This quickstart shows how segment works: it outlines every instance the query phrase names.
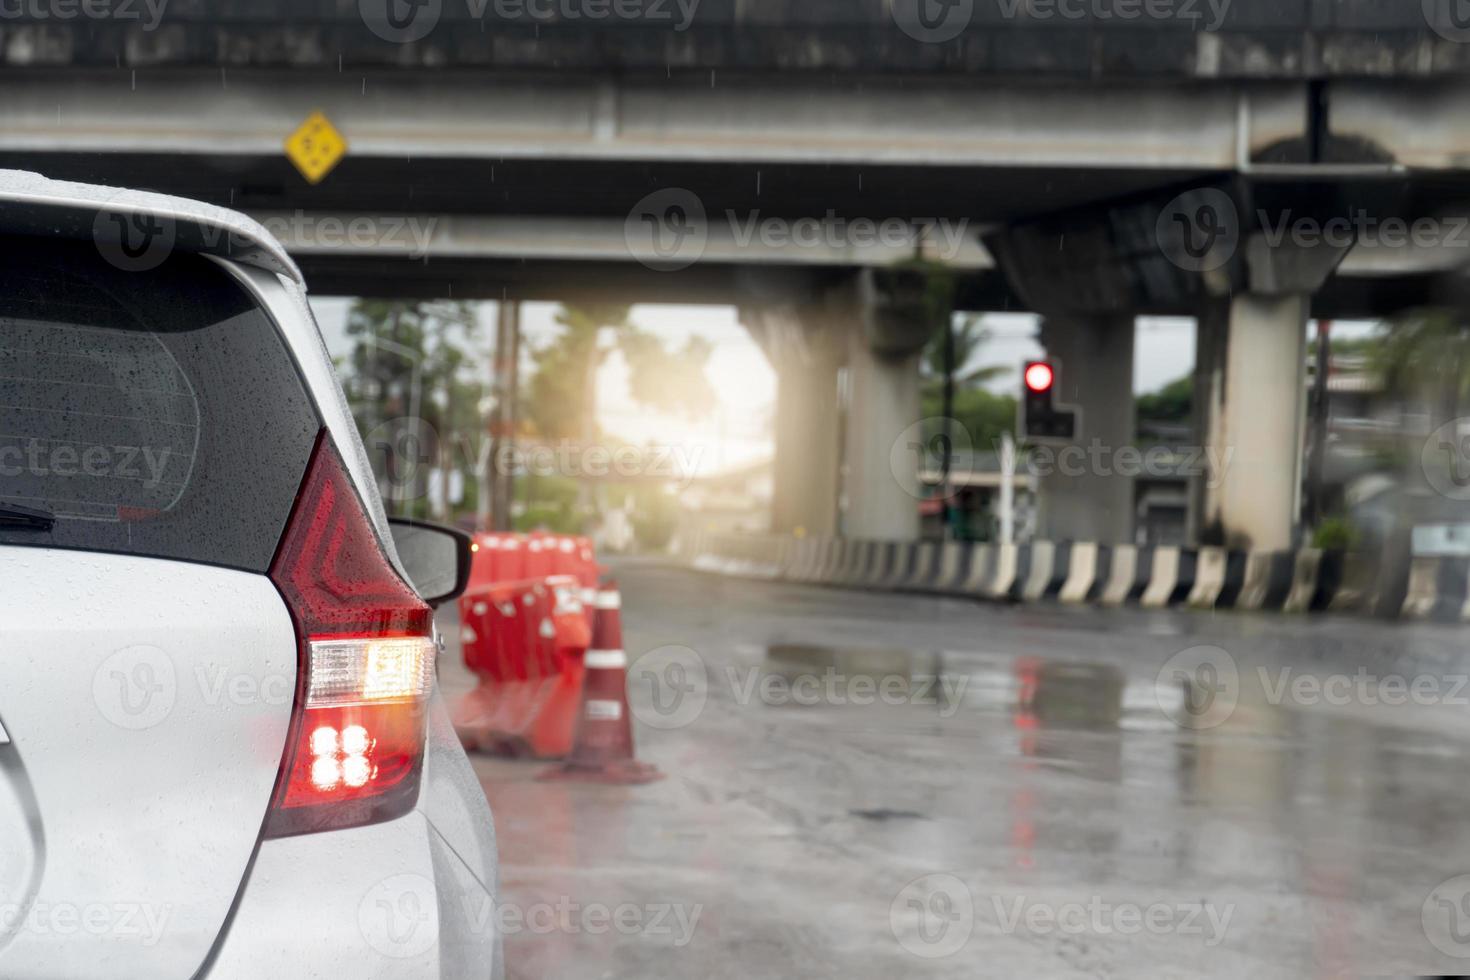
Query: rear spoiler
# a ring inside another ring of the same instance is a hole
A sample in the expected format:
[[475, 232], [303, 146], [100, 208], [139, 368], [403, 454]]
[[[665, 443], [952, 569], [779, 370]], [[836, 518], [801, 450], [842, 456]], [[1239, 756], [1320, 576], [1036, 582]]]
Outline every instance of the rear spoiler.
[[143, 269], [154, 256], [159, 262], [170, 250], [197, 252], [268, 270], [304, 286], [303, 275], [282, 244], [257, 222], [239, 212], [183, 198], [98, 185], [51, 180], [35, 172], [0, 169], [0, 232], [94, 240], [105, 257]]

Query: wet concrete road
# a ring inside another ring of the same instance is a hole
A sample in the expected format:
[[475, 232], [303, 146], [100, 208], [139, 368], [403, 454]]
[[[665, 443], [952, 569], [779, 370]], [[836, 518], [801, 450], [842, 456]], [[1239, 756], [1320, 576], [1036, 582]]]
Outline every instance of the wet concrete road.
[[501, 840], [502, 901], [528, 912], [527, 924], [505, 937], [510, 977], [1317, 977], [1470, 973], [1470, 766], [1467, 630], [1357, 620], [1000, 607], [909, 596], [884, 596], [710, 577], [655, 564], [622, 564], [625, 635], [640, 754], [669, 778], [634, 789], [535, 782], [543, 764], [475, 758]]

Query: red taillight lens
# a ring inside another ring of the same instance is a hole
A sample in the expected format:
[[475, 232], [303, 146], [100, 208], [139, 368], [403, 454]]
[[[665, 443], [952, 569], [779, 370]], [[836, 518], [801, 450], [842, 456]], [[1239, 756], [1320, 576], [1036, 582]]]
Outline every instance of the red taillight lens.
[[406, 813], [416, 803], [424, 744], [427, 703], [433, 688], [435, 650], [431, 610], [398, 575], [386, 556], [335, 447], [324, 433], [319, 439], [270, 575], [294, 616], [299, 642], [298, 688], [282, 772], [265, 830], [266, 836], [280, 836], [380, 822]]

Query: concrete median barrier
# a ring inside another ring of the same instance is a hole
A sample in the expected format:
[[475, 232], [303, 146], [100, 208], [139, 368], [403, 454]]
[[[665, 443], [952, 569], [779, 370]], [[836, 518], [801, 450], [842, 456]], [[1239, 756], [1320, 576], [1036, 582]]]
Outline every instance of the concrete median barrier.
[[1450, 557], [1422, 557], [1412, 559], [1407, 593], [1401, 612], [1405, 618], [1449, 622], [1465, 621], [1470, 610], [1470, 559]]
[[1039, 540], [1011, 545], [936, 541], [905, 542], [835, 538], [796, 538], [778, 535], [715, 535], [701, 532], [688, 535], [675, 546], [675, 554], [694, 569], [710, 573], [854, 589], [968, 596], [987, 600], [1160, 609], [1186, 606], [1193, 609], [1381, 614], [1386, 604], [1404, 618], [1470, 622], [1470, 558], [1419, 558], [1399, 577], [1377, 556], [1310, 549], [1287, 552], [1245, 552], [1216, 547], [1196, 549]]

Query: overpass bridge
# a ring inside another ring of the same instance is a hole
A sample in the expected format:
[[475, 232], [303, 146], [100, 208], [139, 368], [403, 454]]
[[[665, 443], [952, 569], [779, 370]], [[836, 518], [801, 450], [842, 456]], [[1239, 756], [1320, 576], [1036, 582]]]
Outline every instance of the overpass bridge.
[[[404, 0], [123, 4], [99, 2], [73, 9], [60, 3], [0, 9], [0, 155], [8, 167], [188, 194], [287, 223], [287, 238], [317, 293], [735, 303], [779, 371], [776, 527], [902, 539], [918, 532], [913, 502], [893, 476], [891, 450], [918, 413], [917, 354], [936, 321], [913, 310], [883, 270], [917, 252], [949, 267], [956, 308], [1040, 311], [1047, 348], [1063, 362], [1064, 397], [1084, 407], [1085, 440], [1132, 441], [1132, 320], [1142, 313], [1184, 313], [1199, 320], [1201, 444], [1237, 449], [1231, 470], [1201, 484], [1195, 518], [1237, 546], [1287, 547], [1296, 529], [1305, 317], [1378, 315], [1429, 299], [1468, 246], [1453, 235], [1470, 195], [1470, 31], [1451, 0], [1155, 0], [845, 0], [827, 3], [720, 0]], [[1098, 476], [1043, 488], [1046, 535], [1124, 541], [1131, 534], [1131, 483]], [[281, 155], [282, 140], [312, 111], [323, 111], [348, 139], [349, 154], [322, 183], [308, 184]], [[325, 231], [358, 220], [416, 219], [424, 235], [329, 242]], [[1348, 239], [1297, 236], [1301, 222], [1348, 224]], [[1429, 230], [1405, 244], [1381, 233], [1387, 221]], [[902, 226], [890, 237], [854, 235], [859, 221]]]

